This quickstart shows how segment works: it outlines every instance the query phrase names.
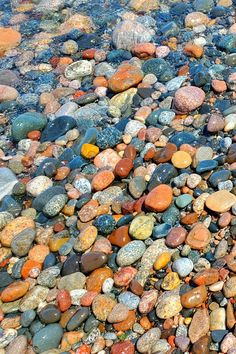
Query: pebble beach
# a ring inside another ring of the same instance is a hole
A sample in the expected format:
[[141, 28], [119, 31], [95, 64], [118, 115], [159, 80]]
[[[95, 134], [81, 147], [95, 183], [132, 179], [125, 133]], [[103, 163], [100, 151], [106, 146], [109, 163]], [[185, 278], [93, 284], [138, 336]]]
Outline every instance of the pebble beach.
[[0, 354], [236, 354], [236, 0], [14, 0], [0, 1]]

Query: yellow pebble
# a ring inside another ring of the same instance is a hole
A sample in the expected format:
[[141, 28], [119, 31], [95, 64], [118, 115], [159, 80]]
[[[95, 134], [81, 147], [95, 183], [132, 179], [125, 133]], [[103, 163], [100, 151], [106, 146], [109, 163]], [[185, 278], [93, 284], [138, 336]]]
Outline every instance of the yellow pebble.
[[155, 270], [159, 270], [163, 268], [170, 262], [171, 258], [171, 257], [170, 253], [166, 252], [164, 252], [158, 256], [154, 264], [154, 268]]
[[162, 289], [167, 290], [171, 290], [175, 289], [179, 286], [180, 282], [180, 280], [178, 274], [175, 272], [171, 272], [167, 274], [163, 280], [162, 284], [161, 285]]
[[191, 317], [188, 317], [184, 319], [184, 323], [187, 325], [189, 325], [191, 323], [192, 319]]
[[99, 153], [99, 149], [96, 145], [90, 144], [85, 143], [85, 144], [82, 145], [81, 151], [81, 155], [85, 158], [90, 159], [94, 157]]
[[192, 161], [190, 154], [184, 151], [178, 151], [174, 153], [171, 160], [173, 164], [176, 168], [185, 168], [191, 165]]
[[50, 251], [55, 252], [57, 252], [60, 248], [63, 245], [70, 239], [66, 237], [66, 238], [55, 239], [51, 238], [49, 242], [49, 245]]

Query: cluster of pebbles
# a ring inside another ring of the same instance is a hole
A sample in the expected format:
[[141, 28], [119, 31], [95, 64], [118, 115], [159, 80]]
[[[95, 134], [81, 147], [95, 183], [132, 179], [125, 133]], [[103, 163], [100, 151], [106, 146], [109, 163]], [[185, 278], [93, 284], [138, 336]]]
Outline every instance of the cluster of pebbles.
[[11, 1], [0, 0], [0, 285], [0, 354], [138, 354], [185, 354], [236, 354], [236, 31], [236, 0], [97, 0]]

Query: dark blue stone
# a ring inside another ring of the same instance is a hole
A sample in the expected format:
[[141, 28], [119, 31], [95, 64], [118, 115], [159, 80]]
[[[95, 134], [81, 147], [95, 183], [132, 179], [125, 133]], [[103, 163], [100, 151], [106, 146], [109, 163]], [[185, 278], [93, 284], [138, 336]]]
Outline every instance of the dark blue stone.
[[65, 161], [69, 162], [75, 157], [77, 156], [75, 155], [73, 150], [70, 148], [66, 148], [63, 152], [58, 158], [59, 161]]
[[220, 40], [217, 43], [216, 41], [216, 46], [219, 48], [224, 50], [230, 53], [236, 53], [236, 35], [234, 34], [226, 34], [228, 35], [221, 36]]
[[129, 121], [129, 120], [128, 118], [125, 118], [121, 119], [116, 125], [115, 123], [115, 128], [121, 131], [122, 132], [124, 132], [126, 126]]
[[214, 172], [213, 172], [208, 181], [209, 181], [212, 187], [217, 187], [219, 182], [225, 181], [229, 179], [231, 174], [232, 173], [228, 170], [222, 170]]
[[61, 275], [64, 276], [80, 271], [80, 264], [81, 256], [78, 254], [74, 254], [71, 256], [69, 256], [63, 264], [62, 271], [61, 270]]
[[134, 218], [135, 217], [131, 214], [126, 214], [128, 215], [125, 215], [118, 220], [117, 223], [117, 227], [119, 227], [129, 224]]
[[177, 170], [176, 169], [172, 164], [168, 163], [164, 163], [156, 167], [156, 168], [153, 173], [149, 182], [148, 187], [149, 192], [157, 186], [163, 183], [164, 184], [169, 184], [172, 178], [176, 177], [178, 174]]
[[211, 337], [213, 341], [213, 342], [218, 343], [220, 343], [226, 335], [228, 332], [228, 330], [215, 330], [211, 331]]
[[0, 273], [0, 287], [3, 288], [7, 287], [7, 286], [13, 282], [13, 279], [7, 272], [3, 271], [1, 272]]
[[7, 211], [13, 215], [15, 217], [19, 215], [22, 209], [22, 207], [12, 196], [8, 195], [7, 195], [3, 198], [1, 208], [0, 207], [0, 212]]
[[80, 168], [86, 165], [87, 163], [88, 165], [88, 161], [87, 161], [80, 156], [76, 156], [72, 161], [70, 161], [69, 165], [70, 169], [74, 170], [75, 169]]
[[178, 147], [179, 147], [183, 144], [189, 144], [191, 145], [196, 139], [196, 138], [192, 133], [186, 132], [181, 132], [172, 136], [169, 141], [170, 142], [174, 144]]
[[76, 120], [73, 118], [69, 116], [61, 116], [48, 123], [42, 133], [41, 140], [42, 142], [49, 141], [54, 141], [58, 138], [62, 136], [71, 129], [72, 129], [77, 126]]
[[115, 146], [119, 143], [120, 143], [122, 139], [122, 135], [121, 131], [114, 127], [108, 127], [97, 134], [96, 145], [100, 148], [102, 149], [111, 148]]
[[162, 217], [162, 221], [167, 224], [174, 226], [179, 219], [180, 215], [180, 210], [173, 205], [172, 205], [163, 213]]
[[45, 259], [43, 263], [43, 269], [46, 269], [55, 265], [56, 263], [56, 258], [54, 254], [53, 253], [49, 253], [45, 258]]
[[112, 216], [108, 214], [104, 214], [96, 218], [96, 219], [93, 224], [97, 228], [99, 233], [106, 235], [110, 234], [114, 229], [116, 225], [116, 221], [115, 220]]
[[38, 167], [35, 173], [35, 176], [45, 175], [52, 176], [55, 174], [57, 169], [61, 166], [61, 162], [58, 159], [54, 158], [47, 158], [43, 160]]
[[152, 238], [157, 239], [162, 238], [166, 236], [167, 236], [170, 231], [172, 227], [172, 225], [164, 223], [159, 225], [158, 225], [153, 228], [152, 237]]
[[200, 161], [196, 168], [196, 172], [200, 174], [204, 172], [210, 171], [214, 169], [218, 166], [218, 162], [215, 160], [203, 160], [205, 161]]
[[142, 69], [146, 75], [151, 73], [155, 75], [160, 82], [165, 82], [170, 80], [174, 77], [174, 73], [171, 67], [168, 62], [167, 62], [163, 59], [158, 58], [154, 58], [152, 59], [146, 60], [142, 66]]
[[125, 60], [128, 60], [132, 58], [132, 56], [130, 52], [126, 50], [120, 49], [116, 49], [118, 50], [113, 50], [109, 52], [108, 51], [107, 58], [107, 62], [111, 62], [117, 64], [119, 64]]

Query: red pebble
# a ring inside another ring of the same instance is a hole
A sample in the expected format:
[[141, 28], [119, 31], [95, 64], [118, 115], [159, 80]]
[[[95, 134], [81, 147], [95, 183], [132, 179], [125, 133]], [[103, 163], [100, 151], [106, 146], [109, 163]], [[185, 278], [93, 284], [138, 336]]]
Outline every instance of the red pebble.
[[94, 299], [97, 295], [98, 293], [94, 291], [89, 291], [83, 295], [80, 300], [81, 307], [82, 306], [84, 306], [89, 307], [92, 303]]
[[71, 297], [69, 291], [65, 289], [61, 289], [58, 294], [56, 299], [57, 301], [58, 306], [61, 311], [64, 312], [70, 308], [72, 302], [71, 301]]
[[116, 286], [128, 286], [130, 282], [131, 282], [135, 275], [136, 275], [137, 271], [136, 269], [130, 266], [125, 267], [121, 268], [118, 272], [114, 274], [114, 281]]
[[94, 59], [94, 54], [95, 56], [96, 49], [90, 48], [91, 49], [87, 49], [82, 52], [82, 58], [85, 59]]
[[130, 341], [128, 340], [126, 341], [113, 344], [111, 350], [111, 354], [134, 354], [134, 344]]

